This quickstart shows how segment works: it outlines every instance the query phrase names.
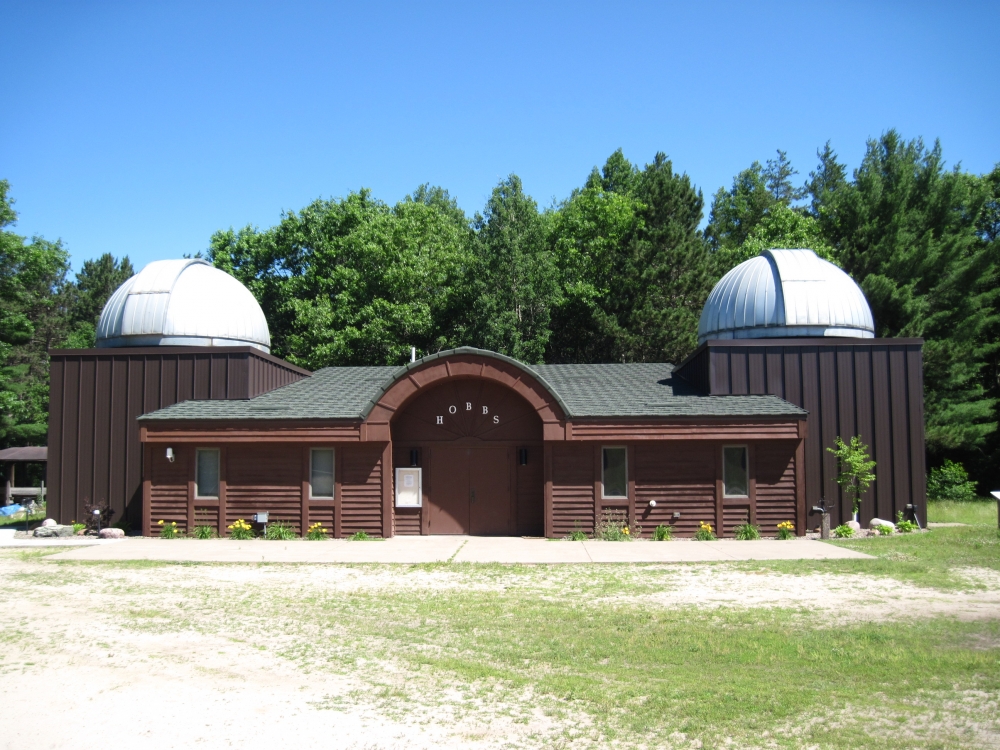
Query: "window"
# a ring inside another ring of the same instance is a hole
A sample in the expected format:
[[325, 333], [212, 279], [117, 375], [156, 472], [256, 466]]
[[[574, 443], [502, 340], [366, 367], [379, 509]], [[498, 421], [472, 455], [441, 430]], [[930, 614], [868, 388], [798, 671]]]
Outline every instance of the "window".
[[723, 473], [724, 495], [732, 497], [748, 497], [748, 469], [747, 448], [743, 446], [723, 447]]
[[220, 453], [218, 449], [196, 449], [196, 497], [203, 498], [218, 498], [219, 494], [220, 464]]
[[334, 495], [334, 449], [311, 449], [310, 490], [311, 497], [332, 499]]
[[602, 494], [604, 498], [627, 498], [627, 480], [626, 447], [604, 447], [603, 451]]

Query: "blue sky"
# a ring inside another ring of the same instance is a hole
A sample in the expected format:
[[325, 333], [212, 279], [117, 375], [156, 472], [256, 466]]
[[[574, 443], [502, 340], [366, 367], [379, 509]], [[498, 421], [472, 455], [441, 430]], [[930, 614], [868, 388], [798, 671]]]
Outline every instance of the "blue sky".
[[19, 215], [18, 233], [63, 239], [76, 267], [106, 251], [142, 263], [204, 250], [215, 229], [277, 223], [282, 209], [299, 209], [318, 197], [336, 197], [364, 187], [391, 204], [424, 182], [445, 186], [469, 214], [481, 208], [495, 182], [514, 171], [542, 206], [564, 198], [618, 147], [640, 164], [662, 150], [705, 191], [706, 201], [739, 170], [784, 148], [803, 179], [815, 163], [815, 150], [829, 139], [850, 168], [858, 165], [867, 140], [894, 126], [906, 137], [941, 138], [947, 162], [981, 174], [1000, 161], [1000, 101], [996, 89], [1000, 3], [943, 3], [473, 3], [37, 2], [0, 0], [0, 178], [9, 179]]

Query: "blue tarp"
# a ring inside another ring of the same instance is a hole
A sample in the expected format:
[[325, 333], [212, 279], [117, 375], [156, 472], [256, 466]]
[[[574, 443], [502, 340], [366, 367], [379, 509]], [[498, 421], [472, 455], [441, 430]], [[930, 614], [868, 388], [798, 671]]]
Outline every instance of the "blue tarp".
[[14, 514], [23, 510], [23, 506], [16, 504], [12, 504], [12, 505], [0, 507], [0, 516], [10, 516]]

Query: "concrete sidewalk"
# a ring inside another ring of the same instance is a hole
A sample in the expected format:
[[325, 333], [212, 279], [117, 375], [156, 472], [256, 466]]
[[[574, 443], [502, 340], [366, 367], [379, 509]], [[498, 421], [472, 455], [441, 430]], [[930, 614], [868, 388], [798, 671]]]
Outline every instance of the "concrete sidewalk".
[[576, 542], [516, 537], [404, 536], [381, 541], [251, 541], [130, 538], [116, 544], [74, 549], [54, 555], [49, 559], [90, 561], [143, 560], [187, 562], [298, 563], [420, 563], [451, 562], [524, 564], [702, 562], [743, 560], [830, 559], [862, 559], [871, 557], [862, 553], [813, 540], [800, 539], [784, 541], [773, 540], [697, 542], [686, 540], [659, 543], [647, 541], [619, 542], [586, 541]]

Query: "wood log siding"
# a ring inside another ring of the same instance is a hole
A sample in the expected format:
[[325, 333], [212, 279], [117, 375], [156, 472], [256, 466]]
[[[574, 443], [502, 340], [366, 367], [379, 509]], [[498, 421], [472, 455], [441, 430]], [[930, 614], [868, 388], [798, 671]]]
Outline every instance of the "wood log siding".
[[150, 454], [151, 486], [151, 494], [149, 508], [149, 517], [152, 527], [150, 532], [154, 535], [159, 535], [159, 521], [177, 522], [180, 530], [187, 532], [188, 494], [188, 483], [192, 470], [193, 452], [190, 456], [182, 454], [177, 457], [174, 463], [170, 463], [163, 454]]
[[382, 488], [382, 457], [384, 445], [378, 444], [367, 444], [349, 448], [343, 448], [343, 457], [340, 463], [341, 470], [342, 536], [348, 536], [361, 530], [371, 535], [382, 535], [382, 509], [383, 505]]
[[175, 463], [169, 463], [161, 452], [146, 445], [151, 476], [149, 481], [150, 533], [158, 535], [158, 520], [177, 521], [179, 528], [187, 533], [194, 524], [213, 525], [223, 537], [228, 533], [224, 528], [241, 518], [249, 521], [254, 513], [266, 511], [270, 514], [269, 520], [289, 523], [299, 535], [304, 533], [310, 523], [320, 522], [331, 536], [346, 536], [362, 530], [374, 535], [382, 534], [381, 491], [381, 446], [336, 446], [336, 496], [334, 500], [309, 498], [306, 505], [308, 515], [303, 524], [303, 474], [308, 471], [308, 447], [279, 444], [223, 446], [221, 474], [224, 479], [224, 517], [219, 530], [220, 500], [193, 498], [195, 446], [185, 446], [175, 449]]
[[[677, 536], [693, 536], [702, 520], [715, 524], [715, 510], [716, 451], [721, 449], [715, 443], [701, 444], [669, 443], [665, 444], [642, 444], [633, 446], [629, 456], [634, 461], [636, 476], [636, 517], [645, 536], [649, 536], [658, 524], [672, 525]], [[656, 508], [649, 508], [649, 500], [657, 500]], [[680, 519], [673, 519], [673, 512], [680, 512]]]
[[777, 524], [786, 521], [796, 522], [796, 532], [802, 535], [807, 529], [799, 529], [797, 520], [796, 502], [795, 458], [797, 443], [789, 441], [757, 445], [755, 450], [756, 502], [756, 522], [762, 533], [768, 536], [777, 534]]
[[224, 470], [227, 476], [226, 491], [226, 526], [230, 525], [238, 519], [250, 520], [254, 513], [265, 511], [269, 513], [268, 523], [279, 522], [288, 523], [301, 535], [301, 451], [299, 446], [280, 445], [234, 446], [228, 447], [227, 465]]
[[552, 525], [551, 536], [563, 537], [577, 528], [591, 534], [594, 529], [594, 497], [595, 471], [593, 446], [581, 443], [556, 443], [551, 445], [552, 477]]

